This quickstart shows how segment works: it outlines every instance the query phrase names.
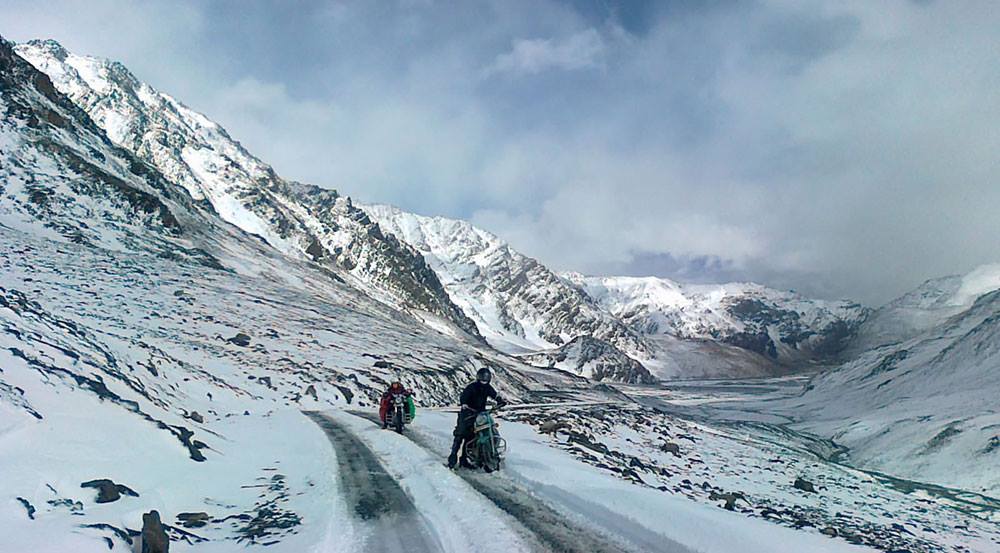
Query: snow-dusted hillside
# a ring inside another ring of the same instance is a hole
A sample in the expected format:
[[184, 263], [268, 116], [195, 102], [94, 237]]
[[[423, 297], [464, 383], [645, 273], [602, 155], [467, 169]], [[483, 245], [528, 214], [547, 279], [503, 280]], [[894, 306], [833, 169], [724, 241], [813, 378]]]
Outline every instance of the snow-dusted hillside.
[[604, 380], [618, 382], [650, 384], [656, 381], [651, 374], [637, 361], [629, 357], [610, 344], [587, 335], [581, 335], [554, 350], [522, 355], [521, 359], [534, 365], [561, 369], [598, 381]]
[[184, 187], [194, 200], [206, 201], [224, 220], [261, 239], [288, 256], [344, 268], [361, 282], [370, 285], [370, 292], [390, 302], [409, 308], [413, 314], [430, 313], [430, 319], [443, 318], [475, 337], [476, 327], [452, 301], [421, 256], [393, 237], [386, 235], [347, 199], [330, 190], [283, 180], [267, 165], [249, 153], [219, 125], [137, 79], [121, 63], [72, 54], [53, 40], [17, 44], [16, 52], [49, 76], [56, 88], [91, 116], [112, 141], [158, 169], [169, 180]]
[[[978, 292], [993, 287], [995, 273], [983, 268], [967, 276], [937, 281], [934, 287], [926, 285], [894, 302], [886, 313], [906, 313], [909, 322], [918, 314], [922, 323], [944, 311], [954, 312], [957, 302], [969, 307], [907, 340], [867, 351], [855, 360], [833, 371], [817, 376], [792, 408], [803, 428], [829, 437], [849, 448], [852, 463], [904, 477], [964, 488], [997, 496], [1000, 490], [1000, 413], [997, 409], [1000, 393], [1000, 289], [969, 299]], [[941, 282], [949, 284], [950, 294], [938, 293]]]
[[938, 325], [947, 319], [967, 309], [983, 294], [1000, 288], [1000, 264], [983, 265], [966, 275], [955, 275], [929, 280], [914, 290], [875, 310], [859, 329], [857, 339], [851, 344], [850, 351], [859, 354], [875, 347], [900, 342]]
[[666, 335], [683, 339], [713, 340], [754, 352], [784, 364], [831, 360], [845, 348], [868, 313], [866, 308], [848, 301], [826, 301], [805, 298], [795, 292], [785, 292], [750, 283], [736, 283], [717, 285], [680, 284], [667, 279], [652, 277], [587, 277], [577, 274], [566, 274], [566, 278], [580, 286], [603, 307], [624, 321], [633, 329], [645, 335]]
[[[661, 278], [587, 277], [577, 274], [556, 275], [534, 260], [525, 256], [497, 237], [462, 220], [415, 215], [390, 206], [364, 204], [363, 209], [386, 230], [421, 252], [457, 304], [475, 321], [481, 334], [495, 347], [513, 353], [543, 350], [525, 358], [547, 365], [557, 358], [567, 359], [567, 343], [578, 337], [589, 337], [613, 346], [617, 353], [604, 347], [587, 350], [608, 352], [601, 364], [609, 366], [624, 353], [661, 378], [732, 377], [762, 376], [785, 373], [791, 365], [834, 360], [850, 340], [869, 310], [848, 301], [833, 302], [808, 299], [792, 292], [782, 292], [754, 284], [683, 285]], [[618, 375], [628, 371], [627, 365], [620, 365]], [[560, 366], [579, 365], [562, 361]]]
[[[745, 429], [722, 430], [641, 407], [618, 391], [560, 371], [531, 367], [475, 341], [433, 331], [405, 310], [372, 297], [347, 268], [282, 252], [220, 218], [214, 207], [193, 199], [189, 191], [111, 140], [47, 79], [0, 40], [0, 292], [0, 551], [135, 551], [145, 515], [158, 510], [173, 552], [252, 550], [278, 551], [532, 551], [766, 553], [780, 550], [850, 552], [881, 550], [988, 552], [1000, 543], [988, 520], [953, 508], [937, 514], [935, 501], [894, 490], [853, 470], [827, 466], [812, 455], [778, 444], [783, 436], [750, 437]], [[493, 369], [499, 390], [516, 405], [499, 415], [510, 448], [501, 473], [450, 472], [441, 465], [455, 416], [430, 407], [454, 404], [457, 393], [483, 365]], [[418, 416], [402, 436], [370, 423], [380, 392], [395, 377], [417, 392]], [[799, 475], [817, 482], [814, 493], [795, 487]], [[587, 338], [567, 354], [587, 358]]]
[[[607, 351], [619, 359], [622, 352], [640, 360], [649, 359], [652, 355], [649, 345], [620, 321], [594, 304], [589, 296], [566, 282], [537, 261], [518, 252], [497, 237], [464, 221], [437, 217], [427, 217], [406, 212], [394, 207], [382, 205], [363, 205], [363, 209], [387, 232], [394, 234], [421, 253], [439, 277], [452, 298], [475, 322], [480, 332], [495, 348], [512, 353], [520, 353], [562, 346], [580, 336], [588, 336], [612, 345], [618, 352]], [[631, 367], [622, 367], [621, 374], [628, 373]]]

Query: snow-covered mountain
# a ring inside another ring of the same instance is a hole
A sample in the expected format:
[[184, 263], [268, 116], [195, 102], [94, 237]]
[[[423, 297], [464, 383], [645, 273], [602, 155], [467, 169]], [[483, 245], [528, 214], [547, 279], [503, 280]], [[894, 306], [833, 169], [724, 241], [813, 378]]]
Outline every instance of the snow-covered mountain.
[[780, 291], [751, 283], [734, 283], [718, 285], [682, 284], [667, 279], [654, 277], [587, 277], [577, 274], [566, 274], [566, 278], [577, 284], [602, 306], [642, 335], [666, 335], [681, 339], [712, 340], [754, 352], [785, 365], [832, 361], [853, 339], [859, 326], [868, 316], [869, 310], [853, 302], [809, 299], [790, 291]]
[[[451, 296], [475, 321], [481, 334], [495, 347], [512, 353], [548, 349], [552, 351], [526, 357], [540, 363], [567, 358], [566, 343], [584, 336], [609, 344], [662, 377], [763, 376], [785, 372], [794, 364], [831, 361], [844, 349], [869, 311], [853, 302], [814, 300], [753, 284], [683, 285], [661, 278], [587, 277], [577, 274], [557, 275], [492, 234], [461, 220], [416, 215], [390, 206], [364, 204], [363, 209], [385, 229], [420, 251], [439, 277]], [[607, 352], [606, 365], [619, 356], [604, 346], [586, 350]]]
[[997, 410], [1000, 382], [1000, 265], [985, 266], [967, 275], [931, 281], [880, 310], [875, 319], [878, 328], [892, 332], [893, 339], [917, 333], [910, 338], [870, 350], [836, 370], [816, 376], [792, 410], [803, 420], [802, 428], [827, 436], [850, 448], [850, 459], [862, 466], [913, 479], [930, 481], [996, 495], [1000, 490], [1000, 414]]
[[[532, 367], [476, 341], [431, 330], [408, 310], [370, 295], [377, 292], [339, 263], [323, 264], [276, 248], [219, 216], [217, 205], [194, 199], [187, 188], [112, 140], [50, 81], [0, 40], [0, 274], [0, 551], [134, 551], [147, 524], [152, 539], [159, 527], [173, 551], [376, 551], [380, 550], [509, 551], [748, 551], [992, 551], [1000, 541], [993, 523], [962, 510], [927, 508], [928, 500], [846, 467], [821, 462], [781, 436], [685, 420], [643, 406], [618, 391], [560, 371]], [[486, 476], [440, 466], [452, 436], [455, 415], [423, 408], [454, 404], [457, 392], [483, 366], [493, 368], [500, 391], [517, 404], [501, 414], [509, 451], [502, 473]], [[394, 377], [417, 390], [418, 417], [403, 435], [383, 431], [369, 421], [381, 392]], [[585, 360], [582, 370], [617, 370], [590, 361], [621, 352], [586, 335], [564, 343], [565, 361]]]
[[[492, 346], [509, 353], [521, 353], [562, 347], [582, 335], [604, 343], [601, 349], [607, 355], [602, 364], [607, 367], [631, 357], [643, 361], [653, 357], [651, 346], [618, 319], [596, 305], [589, 296], [554, 273], [536, 260], [520, 253], [498, 237], [461, 220], [417, 215], [387, 205], [362, 205], [363, 209], [387, 232], [394, 234], [421, 253], [438, 276], [451, 297], [475, 322], [479, 331]], [[594, 374], [614, 374], [630, 382], [649, 381], [649, 373], [641, 365], [627, 360], [613, 371]]]
[[550, 350], [518, 356], [522, 359], [534, 365], [561, 369], [599, 381], [605, 380], [619, 382], [650, 384], [656, 381], [644, 366], [610, 344], [587, 335], [580, 335], [554, 350]]
[[929, 280], [910, 292], [873, 311], [858, 331], [856, 340], [851, 344], [850, 351], [859, 354], [875, 347], [899, 342], [913, 337], [922, 332], [939, 325], [949, 318], [966, 310], [983, 294], [1000, 288], [1000, 263], [982, 266], [964, 275], [954, 275]]
[[[53, 41], [33, 41], [17, 46], [16, 51], [50, 77], [56, 89], [82, 108], [114, 143], [156, 168], [167, 180], [183, 187], [194, 202], [210, 206], [221, 218], [293, 258], [308, 260], [347, 271], [345, 277], [375, 297], [404, 309], [444, 332], [453, 326], [510, 354], [559, 348], [583, 335], [607, 344], [604, 367], [627, 356], [640, 362], [621, 365], [614, 371], [601, 371], [634, 382], [648, 380], [647, 366], [661, 376], [756, 376], [788, 370], [780, 365], [831, 357], [851, 334], [862, 311], [855, 306], [826, 306], [752, 285], [725, 293], [689, 288], [691, 304], [649, 303], [645, 317], [638, 305], [642, 297], [626, 298], [624, 287], [611, 294], [589, 282], [581, 289], [492, 235], [463, 221], [419, 216], [386, 206], [357, 206], [334, 191], [287, 181], [233, 140], [218, 124], [138, 80], [120, 63], [70, 53]], [[714, 356], [719, 347], [709, 341], [760, 354], [764, 360], [722, 347], [725, 355]], [[688, 340], [674, 351], [664, 346], [673, 339]], [[714, 364], [713, 358], [740, 360]]]
[[170, 181], [184, 187], [192, 199], [205, 202], [226, 221], [263, 240], [286, 255], [346, 269], [358, 281], [369, 285], [369, 292], [423, 317], [426, 313], [429, 323], [441, 318], [475, 337], [476, 327], [451, 300], [421, 256], [391, 235], [387, 235], [347, 198], [334, 191], [285, 180], [231, 138], [221, 126], [139, 80], [120, 63], [70, 53], [53, 40], [17, 44], [16, 52], [50, 77], [55, 88], [88, 113], [112, 141], [158, 169]]

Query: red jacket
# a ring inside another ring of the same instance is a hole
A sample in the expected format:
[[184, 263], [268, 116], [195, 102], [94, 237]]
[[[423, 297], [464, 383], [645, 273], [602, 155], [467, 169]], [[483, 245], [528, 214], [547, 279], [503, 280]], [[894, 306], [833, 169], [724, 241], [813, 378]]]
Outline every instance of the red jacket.
[[394, 391], [391, 387], [384, 392], [380, 401], [379, 414], [380, 419], [385, 423], [390, 404], [390, 399], [393, 394], [401, 394], [405, 397], [413, 396], [410, 390], [406, 389], [401, 386], [399, 389]]

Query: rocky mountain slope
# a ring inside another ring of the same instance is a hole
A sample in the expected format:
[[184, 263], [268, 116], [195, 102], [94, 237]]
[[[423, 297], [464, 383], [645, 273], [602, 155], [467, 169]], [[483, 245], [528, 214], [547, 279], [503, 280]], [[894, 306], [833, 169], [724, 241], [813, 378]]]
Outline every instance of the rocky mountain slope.
[[364, 204], [363, 209], [386, 231], [395, 235], [422, 253], [457, 303], [473, 318], [485, 338], [498, 349], [515, 353], [560, 346], [580, 335], [587, 335], [607, 342], [636, 357], [648, 356], [650, 350], [635, 333], [593, 303], [591, 298], [566, 282], [537, 261], [522, 254], [497, 237], [464, 221], [439, 217], [428, 217], [406, 212], [392, 206]]
[[785, 365], [833, 361], [849, 344], [870, 311], [856, 303], [845, 301], [825, 301], [806, 298], [794, 292], [785, 292], [750, 283], [734, 283], [718, 285], [679, 284], [668, 279], [652, 277], [589, 277], [568, 273], [567, 278], [585, 290], [597, 303], [643, 335], [666, 335], [683, 339], [711, 340], [745, 349]]
[[415, 315], [449, 322], [472, 336], [478, 337], [475, 324], [454, 304], [421, 256], [392, 236], [387, 235], [347, 198], [332, 190], [287, 181], [237, 143], [219, 125], [139, 80], [119, 63], [70, 53], [53, 40], [19, 44], [15, 51], [49, 76], [56, 89], [89, 114], [92, 120], [116, 143], [159, 170], [165, 178], [184, 187], [192, 199], [206, 203], [224, 220], [259, 238], [289, 256], [341, 268], [367, 286], [371, 294], [408, 309]]
[[962, 277], [953, 277], [928, 283], [885, 307], [877, 321], [884, 325], [890, 315], [906, 314], [914, 324], [901, 330], [905, 334], [943, 312], [954, 312], [958, 305], [969, 306], [909, 339], [872, 349], [836, 370], [816, 376], [792, 409], [804, 429], [827, 436], [850, 448], [850, 459], [862, 466], [906, 477], [974, 490], [996, 496], [1000, 491], [1000, 476], [994, 468], [1000, 465], [1000, 414], [996, 410], [1000, 386], [1000, 289], [978, 293], [996, 286], [996, 266], [986, 267]]
[[[174, 550], [227, 551], [246, 548], [280, 551], [363, 550], [380, 528], [371, 518], [380, 502], [341, 485], [340, 465], [354, 465], [356, 473], [391, 478], [431, 521], [430, 534], [447, 551], [509, 551], [528, 523], [565, 539], [569, 522], [592, 525], [616, 539], [651, 545], [637, 550], [772, 551], [784, 546], [803, 551], [856, 551], [854, 544], [909, 551], [991, 551], [999, 542], [991, 522], [909, 493], [786, 446], [780, 435], [757, 436], [742, 429], [727, 431], [638, 407], [627, 397], [570, 374], [528, 366], [479, 342], [430, 330], [408, 311], [372, 297], [349, 267], [283, 252], [219, 217], [216, 205], [192, 198], [190, 191], [113, 140], [45, 77], [0, 40], [0, 295], [0, 549], [14, 551], [133, 551], [144, 519], [155, 509]], [[460, 476], [440, 467], [441, 450], [417, 445], [421, 435], [449, 444], [454, 414], [432, 412], [427, 407], [453, 404], [457, 390], [483, 365], [492, 368], [502, 393], [520, 405], [523, 423], [503, 422], [511, 448], [509, 472], [490, 476], [496, 494], [517, 492], [550, 510], [512, 514]], [[350, 414], [348, 408], [373, 412], [378, 395], [394, 377], [417, 390], [420, 409], [413, 433], [398, 437]], [[332, 409], [385, 463], [357, 466], [301, 411]], [[953, 349], [961, 359], [991, 360], [993, 297], [979, 315], [985, 334]], [[566, 360], [601, 358], [602, 343], [582, 336], [565, 344]], [[811, 493], [795, 484], [801, 476], [817, 483]], [[477, 515], [456, 523], [458, 510]], [[582, 370], [605, 370], [585, 362]]]
[[[790, 364], [827, 359], [839, 352], [865, 312], [857, 306], [824, 304], [758, 287], [718, 291], [688, 287], [688, 303], [646, 301], [643, 290], [624, 279], [571, 283], [494, 236], [462, 221], [419, 216], [384, 206], [357, 206], [337, 192], [284, 180], [235, 141], [216, 123], [142, 82], [119, 63], [72, 54], [53, 41], [34, 41], [16, 46], [17, 52], [50, 76], [55, 88], [88, 113], [111, 141], [157, 169], [168, 181], [181, 185], [194, 204], [205, 205], [228, 222], [293, 258], [310, 260], [338, 270], [373, 297], [403, 308], [437, 329], [483, 338], [503, 352], [520, 353], [558, 348], [583, 335], [607, 344], [605, 366], [626, 356], [639, 362], [638, 368], [629, 361], [609, 373], [634, 383], [646, 379], [647, 367], [661, 376], [756, 376], [781, 372]], [[681, 348], [664, 348], [679, 339]], [[753, 352], [761, 357], [743, 355], [739, 350]]]
[[47, 78], [0, 40], [0, 287], [0, 522], [3, 550], [101, 550], [133, 543], [141, 514], [157, 508], [176, 548], [212, 541], [219, 549], [283, 542], [287, 551], [301, 551], [322, 542], [337, 505], [329, 484], [331, 452], [324, 436], [297, 410], [339, 407], [371, 408], [392, 378], [418, 390], [421, 407], [454, 403], [457, 391], [484, 365], [493, 369], [498, 387], [510, 398], [527, 402], [537, 392], [590, 389], [585, 379], [524, 365], [481, 344], [435, 332], [404, 311], [374, 299], [353, 285], [346, 270], [288, 257], [225, 221], [151, 166], [111, 142], [82, 110], [58, 92]]
[[586, 277], [576, 274], [557, 275], [492, 234], [461, 220], [415, 215], [390, 206], [366, 205], [361, 207], [388, 232], [393, 233], [422, 253], [457, 303], [474, 319], [480, 331], [494, 347], [514, 353], [548, 349], [552, 351], [524, 357], [546, 365], [555, 358], [566, 358], [568, 342], [583, 335], [613, 346], [617, 353], [605, 347], [586, 349], [607, 352], [605, 366], [624, 353], [660, 377], [763, 376], [785, 372], [794, 364], [832, 361], [847, 346], [869, 310], [850, 302], [829, 302], [804, 298], [792, 292], [782, 292], [754, 284], [684, 285], [660, 278]]
[[929, 280], [910, 292], [873, 311], [857, 332], [857, 337], [850, 345], [850, 352], [860, 354], [874, 347], [895, 343], [911, 338], [922, 332], [939, 325], [949, 318], [966, 310], [983, 294], [1000, 288], [1000, 263], [980, 267], [966, 275], [954, 275]]

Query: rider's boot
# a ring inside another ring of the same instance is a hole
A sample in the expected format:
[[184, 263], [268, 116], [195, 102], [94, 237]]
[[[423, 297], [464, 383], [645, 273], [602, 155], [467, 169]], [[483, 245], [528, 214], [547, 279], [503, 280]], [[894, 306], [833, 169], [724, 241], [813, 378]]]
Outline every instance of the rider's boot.
[[461, 437], [455, 437], [453, 441], [452, 449], [447, 461], [447, 466], [450, 468], [454, 468], [458, 460], [458, 452], [461, 447], [463, 441]]

